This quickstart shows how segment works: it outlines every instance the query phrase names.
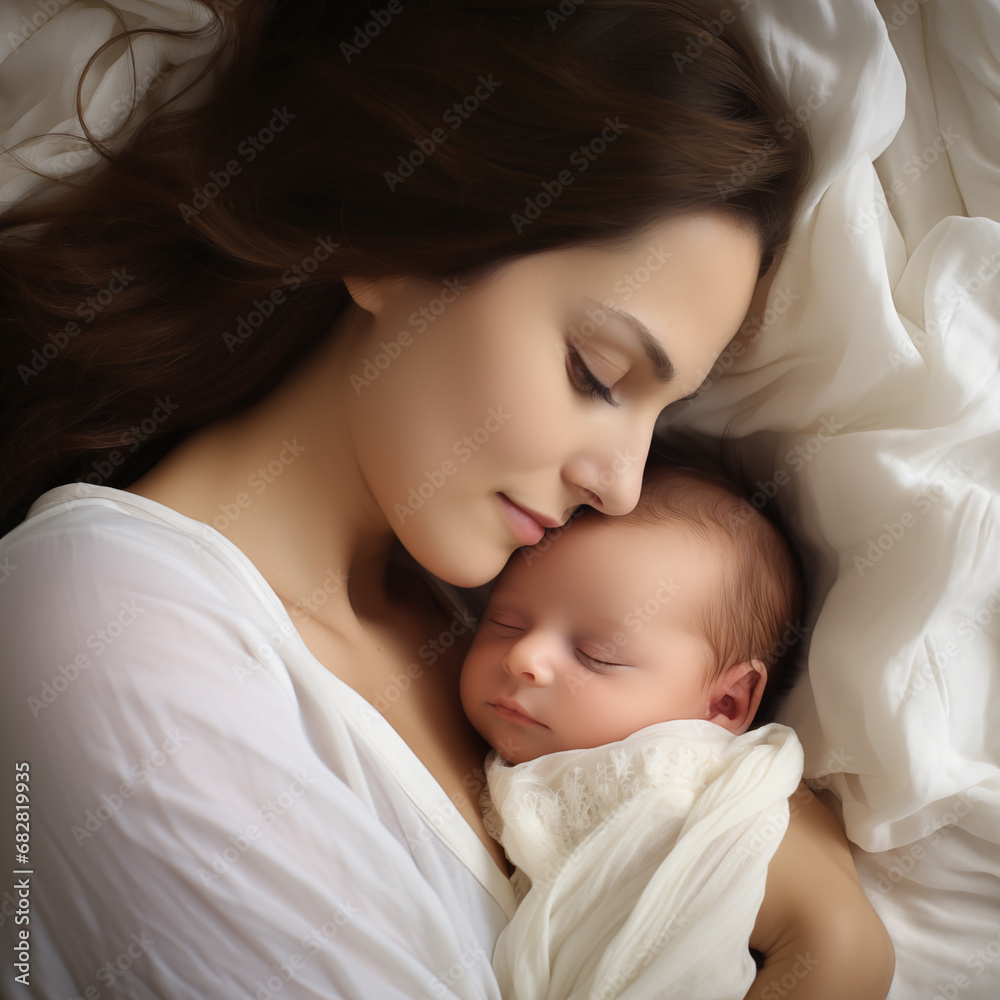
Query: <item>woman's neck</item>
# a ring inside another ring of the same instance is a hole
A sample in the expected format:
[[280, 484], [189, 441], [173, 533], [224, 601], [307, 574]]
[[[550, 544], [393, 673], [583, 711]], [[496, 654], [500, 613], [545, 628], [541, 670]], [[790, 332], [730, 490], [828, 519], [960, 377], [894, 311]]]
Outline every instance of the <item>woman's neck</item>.
[[329, 626], [343, 632], [367, 617], [382, 617], [389, 600], [385, 591], [386, 566], [395, 538], [360, 473], [335, 387], [345, 385], [339, 347], [344, 331], [334, 329], [329, 345], [284, 379], [273, 391], [247, 411], [194, 433], [127, 489], [215, 527], [247, 555], [285, 603], [306, 609]]

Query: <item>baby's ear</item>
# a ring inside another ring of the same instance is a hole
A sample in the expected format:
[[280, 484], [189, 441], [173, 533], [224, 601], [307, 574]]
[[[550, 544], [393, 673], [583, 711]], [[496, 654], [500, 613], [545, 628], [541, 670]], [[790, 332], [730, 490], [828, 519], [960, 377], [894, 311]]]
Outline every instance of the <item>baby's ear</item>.
[[741, 735], [749, 729], [759, 706], [767, 681], [767, 670], [763, 661], [754, 659], [730, 666], [712, 685], [709, 692], [708, 721], [718, 724], [735, 735]]

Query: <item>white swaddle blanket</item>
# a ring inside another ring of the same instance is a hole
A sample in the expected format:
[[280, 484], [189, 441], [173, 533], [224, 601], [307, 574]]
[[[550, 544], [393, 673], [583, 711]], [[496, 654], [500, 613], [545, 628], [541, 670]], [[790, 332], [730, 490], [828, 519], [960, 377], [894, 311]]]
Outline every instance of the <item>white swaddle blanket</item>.
[[698, 1000], [742, 1000], [757, 973], [747, 945], [764, 893], [767, 866], [788, 826], [788, 800], [802, 776], [803, 750], [793, 730], [775, 723], [736, 737], [712, 722], [685, 719], [651, 726], [617, 743], [589, 749], [564, 751], [512, 766], [494, 751], [487, 760], [488, 789], [482, 799], [486, 824], [518, 869], [512, 879], [520, 906], [499, 939], [492, 959], [505, 1000], [651, 1000], [657, 996]]

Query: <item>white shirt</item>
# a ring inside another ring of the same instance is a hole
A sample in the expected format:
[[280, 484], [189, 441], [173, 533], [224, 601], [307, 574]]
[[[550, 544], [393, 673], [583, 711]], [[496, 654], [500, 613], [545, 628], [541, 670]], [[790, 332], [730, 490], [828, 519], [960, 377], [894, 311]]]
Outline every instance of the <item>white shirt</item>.
[[[311, 655], [275, 593], [244, 554], [215, 529], [150, 500], [116, 489], [77, 483], [50, 490], [34, 502], [24, 522], [0, 540], [0, 674], [5, 692], [0, 713], [3, 761], [30, 763], [30, 846], [26, 868], [31, 920], [17, 925], [18, 894], [0, 900], [0, 934], [6, 955], [27, 926], [31, 997], [99, 997], [321, 998], [500, 997], [490, 960], [497, 937], [516, 907], [510, 884], [438, 783], [382, 715]], [[5, 837], [15, 827], [5, 811]]]

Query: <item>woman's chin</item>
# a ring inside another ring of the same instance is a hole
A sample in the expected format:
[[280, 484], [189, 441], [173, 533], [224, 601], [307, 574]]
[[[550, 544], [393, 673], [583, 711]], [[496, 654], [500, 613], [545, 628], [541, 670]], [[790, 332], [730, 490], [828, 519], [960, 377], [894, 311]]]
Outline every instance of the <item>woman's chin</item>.
[[507, 560], [492, 561], [488, 564], [475, 565], [468, 561], [459, 561], [450, 562], [437, 569], [426, 567], [440, 579], [454, 586], [469, 589], [475, 588], [491, 582], [499, 573]]
[[508, 550], [494, 545], [466, 546], [452, 541], [445, 546], [428, 546], [410, 549], [411, 553], [423, 568], [448, 584], [468, 589], [479, 587], [492, 581], [501, 571], [514, 550]]

